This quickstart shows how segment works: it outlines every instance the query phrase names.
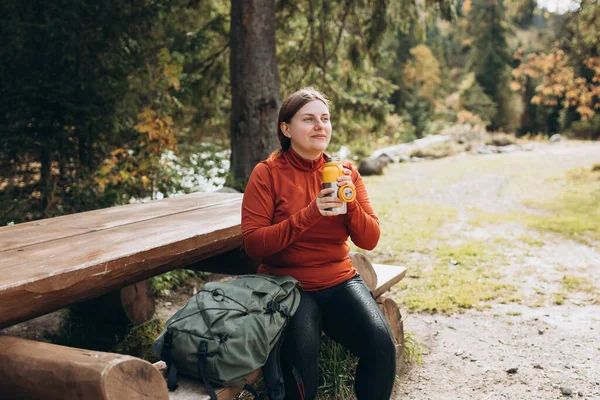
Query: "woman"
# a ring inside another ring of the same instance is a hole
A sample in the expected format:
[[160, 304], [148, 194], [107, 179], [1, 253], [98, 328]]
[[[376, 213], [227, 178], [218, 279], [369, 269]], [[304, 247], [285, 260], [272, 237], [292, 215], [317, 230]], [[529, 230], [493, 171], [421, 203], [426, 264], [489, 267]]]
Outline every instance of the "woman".
[[324, 152], [331, 139], [332, 128], [330, 120], [329, 103], [325, 96], [310, 87], [295, 92], [284, 101], [280, 110], [277, 131], [281, 148], [254, 168], [244, 194], [242, 213], [243, 244], [250, 257], [263, 257], [258, 272], [274, 275], [290, 275], [302, 284], [300, 306], [290, 322], [282, 348], [282, 365], [287, 399], [313, 400], [316, 396], [318, 384], [318, 358], [321, 332], [351, 350], [359, 359], [355, 380], [355, 390], [358, 400], [389, 400], [395, 376], [395, 346], [391, 331], [384, 317], [363, 281], [352, 266], [347, 241], [349, 236], [354, 244], [370, 251], [376, 246], [380, 233], [378, 220], [369, 201], [363, 181], [354, 166], [346, 164], [345, 175], [339, 178], [338, 185], [353, 184], [357, 193], [356, 199], [348, 204], [346, 215], [327, 210], [341, 206], [341, 200], [326, 195], [333, 193], [334, 188], [322, 189], [322, 169], [327, 157]]

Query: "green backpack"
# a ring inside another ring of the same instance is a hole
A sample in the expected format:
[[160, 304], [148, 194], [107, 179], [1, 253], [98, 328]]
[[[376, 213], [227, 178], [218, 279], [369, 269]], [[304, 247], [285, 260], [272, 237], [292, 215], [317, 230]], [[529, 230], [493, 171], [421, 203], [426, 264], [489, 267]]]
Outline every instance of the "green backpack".
[[[212, 282], [208, 283], [166, 322], [166, 327], [153, 344], [153, 349], [156, 356], [165, 361], [168, 367], [167, 385], [171, 391], [176, 388], [177, 373], [199, 379], [205, 385], [213, 400], [217, 398], [212, 385], [225, 386], [244, 387], [247, 377], [255, 370], [265, 365], [271, 352], [277, 344], [277, 353], [282, 340], [282, 333], [288, 322], [297, 309], [300, 301], [300, 294], [296, 286], [299, 282], [290, 276], [278, 277], [261, 274], [240, 276], [231, 281], [222, 283]], [[277, 382], [278, 388], [266, 388], [275, 392], [283, 391], [283, 381], [278, 370]], [[279, 355], [277, 355], [275, 368], [279, 369]], [[284, 397], [280, 394], [272, 397]], [[268, 380], [266, 372], [264, 380]]]

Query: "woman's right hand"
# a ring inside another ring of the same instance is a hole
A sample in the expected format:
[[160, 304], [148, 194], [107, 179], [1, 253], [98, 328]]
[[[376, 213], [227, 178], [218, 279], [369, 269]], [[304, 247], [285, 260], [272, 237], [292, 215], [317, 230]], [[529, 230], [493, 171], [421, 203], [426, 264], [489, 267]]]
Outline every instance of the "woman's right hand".
[[316, 203], [321, 215], [326, 216], [334, 216], [342, 214], [337, 211], [331, 211], [327, 209], [342, 207], [343, 202], [336, 196], [328, 196], [333, 193], [337, 190], [333, 188], [325, 188], [320, 191], [316, 199]]

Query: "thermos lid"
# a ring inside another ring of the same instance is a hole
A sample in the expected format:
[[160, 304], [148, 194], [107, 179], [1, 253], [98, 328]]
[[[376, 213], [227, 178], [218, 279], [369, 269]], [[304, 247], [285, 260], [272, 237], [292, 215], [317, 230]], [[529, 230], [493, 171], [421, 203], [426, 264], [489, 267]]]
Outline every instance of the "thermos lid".
[[326, 162], [338, 162], [340, 161], [340, 157], [338, 156], [332, 156], [334, 155], [327, 157]]

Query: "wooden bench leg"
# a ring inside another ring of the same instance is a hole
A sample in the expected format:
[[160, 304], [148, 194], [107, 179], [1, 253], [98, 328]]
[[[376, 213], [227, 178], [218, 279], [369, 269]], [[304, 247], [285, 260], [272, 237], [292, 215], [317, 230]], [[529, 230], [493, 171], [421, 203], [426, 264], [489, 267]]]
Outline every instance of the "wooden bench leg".
[[404, 342], [404, 336], [403, 323], [399, 308], [395, 301], [388, 297], [382, 296], [377, 299], [377, 302], [393, 332], [396, 345], [396, 373], [399, 374], [404, 370], [405, 366], [404, 355], [405, 351]]
[[165, 382], [160, 372], [149, 363], [139, 358], [117, 354], [78, 349], [22, 339], [9, 336], [0, 336], [0, 397], [10, 399], [34, 399], [57, 400], [83, 399], [90, 400], [168, 400], [169, 397]]
[[373, 292], [377, 288], [378, 282], [378, 278], [373, 266], [366, 256], [360, 253], [350, 252], [349, 255], [352, 261], [353, 266], [361, 276], [365, 282], [368, 288]]
[[155, 296], [149, 280], [145, 280], [93, 299], [81, 303], [77, 306], [89, 311], [90, 317], [92, 315], [105, 322], [120, 324], [125, 324], [130, 323], [134, 325], [139, 325], [152, 319], [155, 312]]

